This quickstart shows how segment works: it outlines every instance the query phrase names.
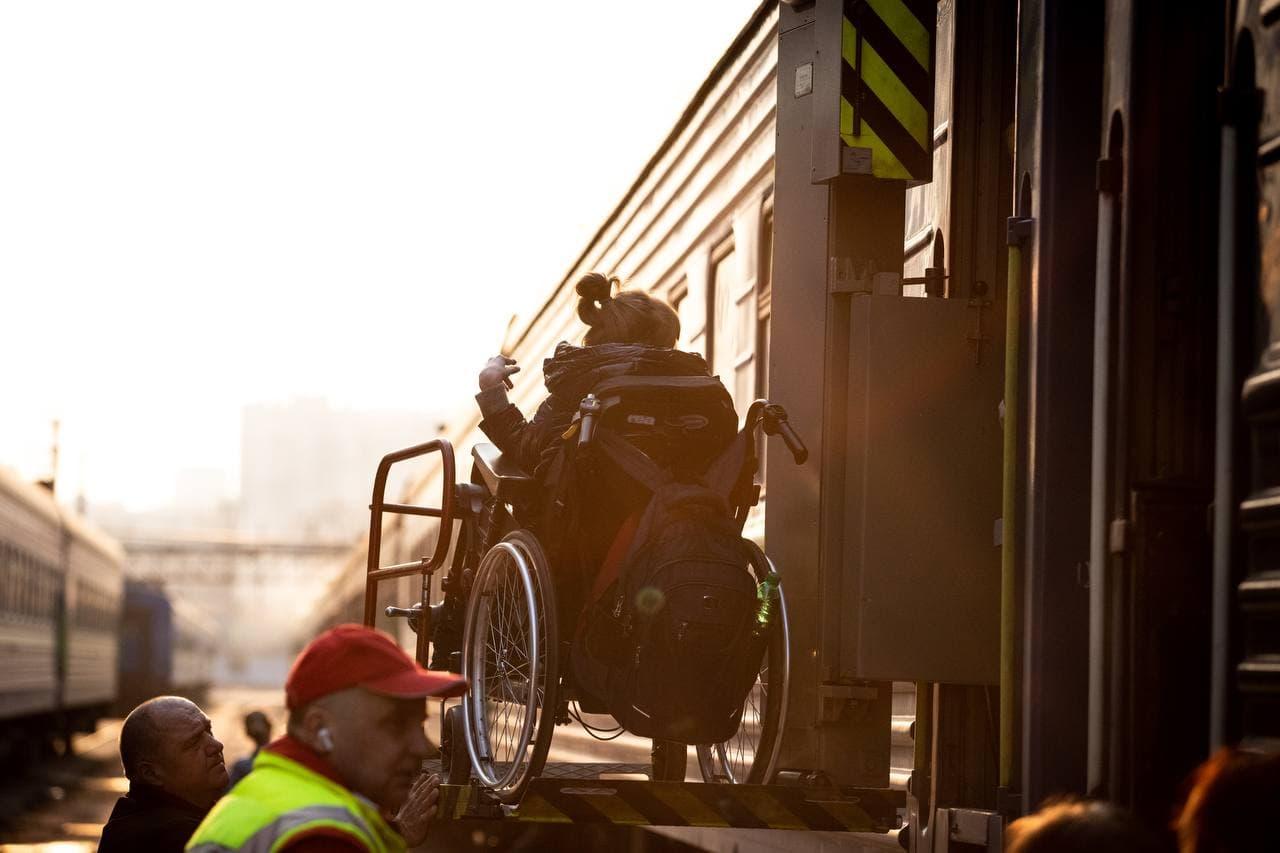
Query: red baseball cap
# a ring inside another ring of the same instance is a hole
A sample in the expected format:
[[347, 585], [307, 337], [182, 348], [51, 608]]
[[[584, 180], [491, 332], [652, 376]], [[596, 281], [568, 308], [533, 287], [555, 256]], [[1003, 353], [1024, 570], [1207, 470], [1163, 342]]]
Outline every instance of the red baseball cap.
[[430, 671], [421, 667], [386, 633], [359, 624], [343, 624], [325, 631], [310, 642], [293, 663], [285, 682], [286, 705], [291, 710], [300, 708], [317, 699], [341, 690], [357, 686], [381, 695], [408, 699], [457, 696], [466, 691], [466, 679], [452, 673]]

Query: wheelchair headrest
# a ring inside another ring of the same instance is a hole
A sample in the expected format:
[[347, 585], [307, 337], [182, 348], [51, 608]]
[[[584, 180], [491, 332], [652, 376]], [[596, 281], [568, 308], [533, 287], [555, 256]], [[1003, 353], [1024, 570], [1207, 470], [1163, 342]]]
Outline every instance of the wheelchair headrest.
[[732, 405], [728, 393], [717, 376], [646, 376], [628, 375], [604, 379], [592, 388], [592, 392], [599, 398], [636, 394], [657, 393], [684, 396], [723, 395], [723, 400]]
[[709, 376], [656, 376], [629, 375], [609, 378], [598, 383], [592, 390], [601, 404], [600, 428], [625, 438], [661, 465], [700, 471], [726, 448], [737, 432], [738, 420], [732, 399], [718, 378]]

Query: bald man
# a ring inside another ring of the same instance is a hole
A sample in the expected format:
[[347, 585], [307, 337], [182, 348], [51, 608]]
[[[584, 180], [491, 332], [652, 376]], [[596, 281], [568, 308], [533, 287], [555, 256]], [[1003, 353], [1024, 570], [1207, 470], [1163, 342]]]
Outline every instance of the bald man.
[[120, 756], [130, 787], [128, 793], [118, 800], [103, 831], [98, 853], [121, 853], [125, 851], [181, 851], [202, 819], [227, 787], [228, 776], [223, 757], [223, 745], [213, 736], [210, 720], [197, 705], [182, 697], [168, 696], [145, 701], [131, 712], [120, 729]]

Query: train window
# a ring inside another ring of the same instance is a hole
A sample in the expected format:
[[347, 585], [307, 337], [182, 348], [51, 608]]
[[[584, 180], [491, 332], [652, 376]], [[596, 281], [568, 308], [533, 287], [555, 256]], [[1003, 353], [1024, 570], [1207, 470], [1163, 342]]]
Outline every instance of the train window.
[[691, 304], [688, 298], [688, 283], [686, 279], [682, 279], [671, 290], [668, 298], [671, 305], [676, 311], [679, 318], [681, 331], [679, 345], [681, 349], [692, 351], [694, 350], [689, 336], [693, 328], [694, 319], [690, 315]]
[[0, 542], [0, 612], [11, 612], [11, 582], [12, 578], [11, 555], [11, 548], [6, 544]]
[[676, 309], [680, 322], [681, 331], [679, 345], [681, 349], [707, 356], [706, 342], [708, 333], [700, 299], [689, 298], [689, 286], [687, 280], [683, 280], [673, 289], [672, 304]]
[[30, 556], [24, 554], [23, 565], [23, 595], [24, 599], [23, 614], [29, 618], [35, 618], [38, 614], [38, 583], [39, 577], [37, 568]]
[[21, 567], [19, 559], [19, 554], [16, 549], [12, 549], [9, 556], [8, 565], [7, 598], [7, 611], [16, 615], [21, 612]]
[[31, 617], [33, 609], [33, 581], [30, 563], [25, 553], [20, 552], [18, 561], [19, 571], [18, 598], [19, 605], [17, 611], [22, 617]]
[[38, 570], [29, 555], [23, 554], [23, 614], [29, 618], [35, 618], [38, 612]]
[[720, 376], [740, 410], [754, 397], [756, 390], [755, 367], [756, 363], [755, 344], [758, 321], [756, 289], [744, 281], [739, 257], [732, 242], [728, 240], [712, 254], [712, 272], [708, 285], [707, 305], [713, 322], [708, 323], [708, 360], [713, 371]]
[[33, 559], [31, 564], [32, 572], [32, 616], [38, 620], [46, 619], [47, 609], [46, 600], [48, 592], [48, 577], [45, 565]]
[[38, 582], [37, 617], [43, 621], [52, 617], [54, 608], [53, 595], [54, 597], [53, 570], [46, 564], [40, 564], [37, 569], [39, 581]]
[[734, 328], [727, 324], [730, 297], [736, 278], [735, 272], [736, 260], [732, 238], [723, 242], [713, 250], [711, 260], [711, 272], [706, 291], [706, 357], [712, 372], [720, 375], [732, 394], [734, 389], [728, 369], [732, 367]]
[[110, 614], [107, 607], [106, 595], [90, 586], [82, 580], [77, 580], [76, 589], [76, 609], [74, 620], [77, 624], [86, 628], [97, 629], [105, 629], [110, 627]]
[[17, 556], [16, 549], [9, 548], [5, 558], [5, 573], [3, 586], [4, 606], [5, 611], [12, 614], [17, 613], [18, 603], [18, 573]]
[[6, 599], [6, 610], [13, 614], [20, 613], [20, 573], [19, 556], [16, 548], [11, 547], [7, 556]]

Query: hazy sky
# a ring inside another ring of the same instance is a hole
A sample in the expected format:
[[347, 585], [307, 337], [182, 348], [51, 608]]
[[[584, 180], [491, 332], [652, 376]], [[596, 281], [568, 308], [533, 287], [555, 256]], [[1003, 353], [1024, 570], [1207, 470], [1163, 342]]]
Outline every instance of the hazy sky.
[[315, 394], [351, 408], [440, 409], [466, 401], [483, 357], [496, 349], [510, 314], [549, 291], [630, 184], [759, 0], [706, 0], [681, 4], [594, 0], [588, 3], [319, 2], [315, 0], [72, 2], [0, 3], [0, 460], [29, 477], [47, 476], [50, 420], [62, 420], [61, 494], [143, 508], [169, 503], [180, 468], [224, 468], [233, 487], [237, 473], [239, 415], [242, 404]]

